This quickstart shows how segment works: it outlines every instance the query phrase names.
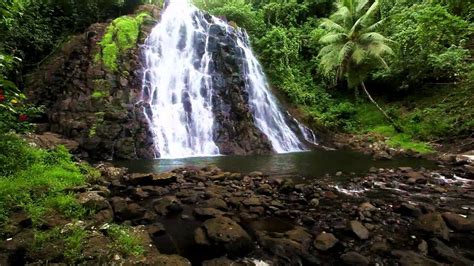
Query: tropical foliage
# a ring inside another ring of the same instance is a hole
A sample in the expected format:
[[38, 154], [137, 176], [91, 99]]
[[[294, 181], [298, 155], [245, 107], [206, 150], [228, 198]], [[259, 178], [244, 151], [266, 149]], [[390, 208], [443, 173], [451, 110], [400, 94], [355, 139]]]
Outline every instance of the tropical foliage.
[[345, 78], [348, 82], [349, 88], [356, 88], [360, 85], [368, 97], [389, 121], [399, 130], [402, 130], [395, 123], [391, 117], [376, 103], [366, 88], [364, 81], [372, 69], [379, 67], [389, 68], [383, 57], [387, 54], [393, 54], [392, 49], [388, 46], [389, 40], [376, 31], [384, 21], [382, 20], [375, 20], [375, 14], [379, 9], [379, 2], [376, 0], [371, 4], [366, 0], [341, 0], [337, 2], [337, 11], [328, 19], [323, 19], [321, 25], [329, 32], [320, 38], [320, 42], [325, 45], [319, 52], [320, 59], [320, 67], [326, 75], [331, 75], [335, 72], [336, 79]]

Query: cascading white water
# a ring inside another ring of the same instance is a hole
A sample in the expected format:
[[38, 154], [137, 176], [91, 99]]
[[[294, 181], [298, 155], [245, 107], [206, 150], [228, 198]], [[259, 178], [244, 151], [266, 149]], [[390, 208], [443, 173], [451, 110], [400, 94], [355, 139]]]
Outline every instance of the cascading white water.
[[[219, 149], [214, 141], [213, 130], [215, 123], [212, 107], [213, 83], [209, 68], [212, 59], [208, 49], [210, 25], [216, 24], [226, 28], [228, 32], [236, 31], [222, 20], [212, 16], [212, 23], [203, 18], [203, 14], [187, 0], [172, 0], [169, 1], [158, 25], [154, 28], [146, 42], [145, 49], [146, 66], [143, 83], [143, 91], [142, 100], [150, 104], [151, 114], [145, 114], [151, 124], [157, 156], [163, 158], [175, 158], [219, 155]], [[251, 50], [247, 34], [239, 30], [237, 44], [243, 50], [244, 62], [242, 72], [245, 79], [245, 88], [249, 95], [249, 103], [256, 127], [260, 129], [270, 140], [274, 150], [279, 153], [292, 152], [305, 150], [305, 146], [290, 126], [276, 99], [270, 92], [268, 84], [261, 66]], [[308, 138], [308, 129], [295, 120], [300, 134], [310, 142], [314, 142], [313, 138]], [[196, 46], [196, 40], [202, 37], [206, 38], [204, 51], [200, 51]]]
[[[144, 93], [148, 96], [152, 111], [152, 129], [154, 133], [156, 149], [161, 158], [173, 158], [218, 155], [220, 151], [213, 140], [213, 129], [214, 119], [212, 111], [212, 90], [211, 77], [207, 75], [210, 59], [206, 50], [201, 57], [193, 45], [197, 33], [206, 34], [209, 26], [196, 23], [195, 16], [199, 15], [198, 10], [186, 0], [172, 0], [163, 14], [160, 22], [153, 30], [146, 43], [145, 56], [146, 60], [145, 81]], [[201, 93], [202, 88], [207, 92]]]
[[248, 35], [244, 32], [240, 32], [241, 37], [238, 41], [238, 45], [244, 50], [244, 54], [246, 59], [244, 73], [246, 80], [246, 88], [249, 93], [249, 102], [256, 125], [270, 140], [274, 150], [278, 153], [283, 153], [300, 151], [305, 150], [305, 147], [293, 130], [290, 127], [276, 99], [269, 91], [269, 86], [264, 73], [262, 67], [254, 55], [249, 45]]

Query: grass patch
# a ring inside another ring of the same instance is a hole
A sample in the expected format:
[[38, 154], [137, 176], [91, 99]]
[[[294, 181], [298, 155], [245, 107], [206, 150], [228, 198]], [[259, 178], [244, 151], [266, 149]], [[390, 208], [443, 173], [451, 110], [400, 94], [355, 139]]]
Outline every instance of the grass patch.
[[82, 251], [83, 253], [84, 245], [85, 241], [89, 234], [89, 232], [82, 228], [76, 225], [73, 225], [66, 230], [62, 230], [59, 228], [55, 228], [46, 231], [42, 231], [36, 230], [34, 234], [34, 242], [32, 247], [34, 251], [35, 250], [39, 251], [45, 247], [45, 245], [54, 243], [57, 246], [64, 250], [61, 250], [63, 254], [66, 263], [75, 263], [80, 262], [83, 258]]
[[434, 152], [430, 145], [420, 140], [420, 132], [422, 128], [429, 130], [435, 130], [425, 123], [417, 123], [408, 119], [399, 113], [400, 107], [393, 105], [387, 110], [392, 117], [398, 117], [398, 123], [404, 128], [404, 132], [402, 133], [396, 131], [393, 126], [389, 125], [384, 117], [375, 106], [369, 103], [361, 104], [356, 105], [356, 114], [355, 119], [357, 123], [357, 128], [352, 132], [360, 134], [373, 133], [381, 135], [388, 138], [386, 142], [390, 147], [413, 151], [424, 154]]
[[108, 235], [109, 235], [113, 242], [111, 248], [112, 248], [127, 256], [139, 256], [144, 254], [145, 250], [140, 240], [132, 233], [130, 228], [125, 226], [121, 225], [112, 224], [107, 230]]
[[56, 211], [68, 217], [75, 218], [83, 217], [87, 212], [84, 208], [77, 203], [73, 195], [67, 193], [66, 189], [85, 184], [87, 179], [79, 165], [72, 161], [71, 156], [65, 147], [61, 146], [49, 151], [33, 147], [15, 135], [11, 134], [0, 135], [0, 223], [4, 223], [13, 209], [22, 208], [31, 215], [34, 223], [40, 222], [42, 216], [49, 211]]

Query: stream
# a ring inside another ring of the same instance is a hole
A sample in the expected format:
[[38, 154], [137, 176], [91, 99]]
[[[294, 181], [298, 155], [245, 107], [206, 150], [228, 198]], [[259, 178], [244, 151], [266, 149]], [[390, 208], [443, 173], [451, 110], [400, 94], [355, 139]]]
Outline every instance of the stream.
[[197, 157], [176, 159], [139, 160], [129, 161], [115, 161], [116, 164], [128, 168], [130, 172], [153, 172], [157, 173], [169, 171], [177, 168], [190, 166], [197, 167], [204, 167], [208, 165], [215, 165], [224, 171], [233, 172], [237, 172], [247, 174], [254, 171], [259, 171], [271, 176], [287, 176], [292, 178], [296, 182], [311, 178], [323, 176], [327, 174], [334, 175], [338, 172], [346, 173], [363, 174], [368, 173], [371, 167], [380, 168], [390, 168], [405, 167], [435, 169], [437, 163], [425, 159], [402, 157], [396, 157], [390, 160], [374, 160], [372, 156], [349, 150], [328, 150], [318, 149], [313, 151], [292, 153], [266, 155], [232, 156]]

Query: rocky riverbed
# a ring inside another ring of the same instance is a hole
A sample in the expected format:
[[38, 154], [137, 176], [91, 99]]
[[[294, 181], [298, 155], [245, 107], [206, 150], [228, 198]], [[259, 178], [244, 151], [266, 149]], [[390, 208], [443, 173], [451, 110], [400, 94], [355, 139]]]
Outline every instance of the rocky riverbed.
[[[245, 174], [225, 172], [213, 166], [202, 168], [181, 168], [165, 173], [130, 173], [125, 169], [106, 164], [97, 165], [103, 176], [97, 184], [73, 189], [79, 201], [96, 212], [87, 221], [75, 221], [90, 233], [84, 244], [83, 262], [94, 264], [98, 262], [133, 263], [160, 265], [300, 265], [398, 265], [474, 265], [474, 180], [473, 165], [468, 156], [444, 156], [440, 162], [440, 168], [436, 170], [414, 169], [407, 167], [392, 169], [371, 169], [369, 174], [358, 176], [344, 173], [308, 179], [305, 183], [295, 183], [291, 178], [266, 175], [260, 172]], [[45, 250], [39, 253], [29, 252], [28, 243], [32, 237], [29, 219], [20, 213], [15, 214], [15, 230], [0, 246], [4, 253], [0, 258], [0, 264], [61, 262], [61, 253]], [[107, 249], [108, 237], [104, 229], [112, 222], [131, 226], [146, 248], [145, 253], [137, 257], [122, 257]], [[50, 226], [68, 227], [72, 223], [57, 216], [50, 219]]]

